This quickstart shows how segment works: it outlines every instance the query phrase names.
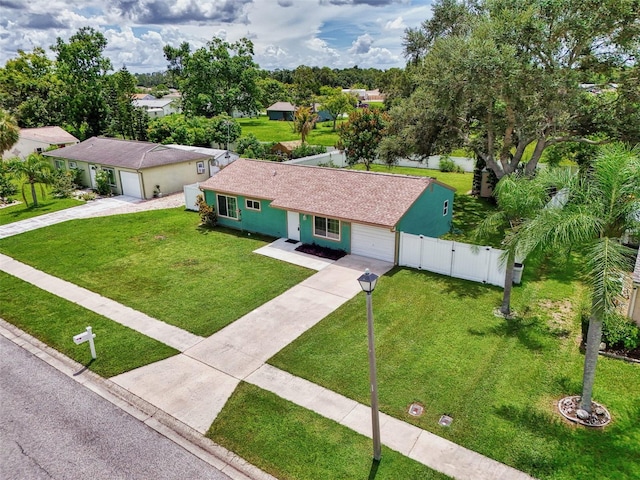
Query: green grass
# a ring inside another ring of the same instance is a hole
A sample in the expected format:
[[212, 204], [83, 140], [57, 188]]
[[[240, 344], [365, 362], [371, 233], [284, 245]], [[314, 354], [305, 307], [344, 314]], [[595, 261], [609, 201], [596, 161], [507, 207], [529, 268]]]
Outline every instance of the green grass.
[[[105, 377], [113, 376], [169, 357], [180, 352], [170, 347], [75, 304], [40, 289], [32, 285], [0, 271], [0, 317], [80, 363], [88, 366], [89, 369]], [[96, 336], [95, 342], [97, 358], [92, 361], [88, 344], [75, 345], [72, 336], [83, 332], [87, 326], [91, 326]]]
[[[29, 202], [29, 207], [23, 203], [6, 207], [0, 208], [0, 225], [4, 225], [49, 213], [65, 209], [84, 204], [85, 202], [69, 198], [63, 199], [56, 199], [49, 196], [44, 199], [39, 199], [39, 203], [38, 207], [33, 207], [30, 193], [26, 195]], [[22, 201], [19, 193], [15, 198]]]
[[382, 460], [376, 470], [372, 464], [372, 441], [358, 433], [252, 385], [241, 383], [216, 419], [207, 435], [212, 440], [237, 453], [245, 459], [278, 478], [283, 480], [350, 479], [374, 478], [378, 480], [432, 480], [449, 478], [383, 446]]
[[[431, 177], [454, 188], [457, 193], [463, 194], [469, 192], [472, 187], [473, 175], [470, 173], [462, 173], [442, 172], [438, 170], [423, 168], [394, 166], [390, 167], [383, 165], [374, 164], [370, 166], [371, 171], [376, 172], [418, 176], [424, 176]], [[364, 165], [358, 164], [350, 168], [357, 170], [365, 170]]]
[[[242, 129], [242, 136], [246, 136], [250, 133], [254, 134], [259, 141], [266, 142], [278, 142], [285, 141], [300, 140], [300, 134], [293, 131], [293, 122], [285, 121], [272, 121], [266, 116], [262, 115], [257, 118], [243, 118], [237, 119]], [[323, 122], [317, 124], [316, 128], [312, 130], [307, 139], [308, 144], [315, 145], [334, 146], [338, 140], [338, 134], [332, 130], [333, 122]], [[342, 121], [338, 121], [338, 126], [341, 122]]]
[[[615, 421], [603, 431], [578, 428], [562, 420], [555, 411], [556, 402], [565, 395], [580, 394], [583, 357], [578, 349], [579, 323], [576, 306], [583, 294], [581, 286], [571, 281], [575, 276], [574, 263], [555, 267], [545, 261], [540, 280], [534, 280], [533, 264], [525, 268], [525, 285], [514, 288], [512, 305], [520, 314], [516, 320], [507, 321], [492, 314], [493, 309], [501, 303], [501, 289], [405, 268], [397, 268], [381, 278], [373, 296], [380, 403], [381, 411], [450, 439], [459, 444], [543, 479], [640, 479], [640, 367], [603, 357], [599, 360], [594, 399], [607, 405]], [[271, 359], [271, 364], [369, 405], [366, 317], [364, 294], [348, 302]], [[408, 407], [413, 401], [425, 405], [425, 414], [417, 419], [407, 414]], [[450, 428], [439, 427], [437, 421], [441, 414], [450, 414], [455, 420]]]
[[199, 216], [179, 208], [66, 222], [0, 240], [0, 251], [37, 268], [115, 300], [156, 318], [199, 335], [208, 336], [313, 274], [310, 270], [273, 259], [252, 252], [273, 239], [227, 230], [198, 228]]

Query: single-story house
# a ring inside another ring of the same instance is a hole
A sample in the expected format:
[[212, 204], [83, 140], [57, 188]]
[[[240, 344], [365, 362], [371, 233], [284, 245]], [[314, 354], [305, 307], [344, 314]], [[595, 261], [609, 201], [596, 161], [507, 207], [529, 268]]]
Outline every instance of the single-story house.
[[78, 139], [58, 126], [46, 126], [48, 127], [30, 128], [24, 128], [20, 129], [18, 142], [9, 150], [4, 152], [2, 158], [5, 159], [17, 157], [23, 159], [33, 153], [41, 153], [52, 147], [62, 148], [80, 143]]
[[296, 109], [296, 107], [289, 102], [277, 102], [272, 105], [266, 109], [269, 120], [276, 120], [293, 121]]
[[59, 150], [56, 150], [43, 154], [51, 159], [53, 166], [57, 169], [82, 169], [83, 184], [95, 188], [97, 170], [102, 169], [108, 171], [112, 193], [147, 199], [152, 198], [157, 191], [166, 194], [181, 191], [184, 185], [203, 181], [210, 177], [209, 163], [212, 157], [202, 153], [187, 151], [153, 143], [101, 137], [93, 137], [76, 145]]
[[180, 109], [175, 102], [177, 98], [169, 98], [165, 97], [161, 99], [139, 100], [135, 99], [132, 102], [134, 106], [144, 108], [151, 119], [152, 118], [160, 118], [175, 113], [180, 113]]
[[431, 178], [289, 164], [257, 160], [239, 159], [200, 185], [207, 203], [215, 207], [219, 225], [341, 250], [351, 253], [397, 263], [400, 232], [436, 237], [446, 234], [451, 228], [454, 189]]

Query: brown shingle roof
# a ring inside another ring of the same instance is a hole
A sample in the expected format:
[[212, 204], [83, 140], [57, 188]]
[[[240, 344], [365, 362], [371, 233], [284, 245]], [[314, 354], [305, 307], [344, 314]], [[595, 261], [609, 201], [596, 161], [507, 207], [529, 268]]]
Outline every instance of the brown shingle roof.
[[287, 210], [319, 215], [361, 223], [384, 226], [390, 228], [395, 227], [402, 217], [433, 180], [427, 177], [416, 177], [400, 175], [287, 164], [255, 160], [239, 159], [200, 185], [202, 189], [224, 193], [272, 200], [271, 206]]
[[146, 142], [124, 140], [100, 137], [93, 137], [78, 144], [43, 154], [47, 156], [71, 160], [84, 161], [106, 166], [136, 169], [141, 169], [210, 158], [210, 156], [199, 153], [175, 149], [162, 145]]
[[78, 142], [78, 139], [58, 126], [46, 126], [48, 127], [28, 128], [20, 129], [20, 137], [26, 139], [37, 141], [49, 144], [68, 143]]

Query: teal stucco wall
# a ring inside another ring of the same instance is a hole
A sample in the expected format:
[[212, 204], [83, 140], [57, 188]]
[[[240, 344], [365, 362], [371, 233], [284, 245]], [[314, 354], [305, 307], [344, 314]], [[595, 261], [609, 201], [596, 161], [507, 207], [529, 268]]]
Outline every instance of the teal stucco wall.
[[[454, 192], [437, 184], [431, 184], [414, 203], [407, 213], [402, 217], [397, 227], [398, 231], [404, 232], [417, 235], [423, 235], [431, 237], [439, 237], [449, 232], [452, 224], [452, 217]], [[446, 215], [443, 215], [443, 208], [445, 200], [448, 200], [448, 211]]]
[[[217, 219], [219, 225], [240, 230], [264, 234], [275, 237], [287, 237], [287, 222], [286, 211], [270, 207], [271, 200], [262, 200], [238, 195], [234, 197], [237, 199], [240, 214], [238, 220], [218, 216]], [[218, 213], [217, 196], [216, 192], [206, 190], [205, 193], [205, 198], [208, 204], [215, 206]], [[260, 202], [260, 212], [246, 208], [246, 198]]]
[[340, 241], [321, 237], [313, 236], [313, 215], [307, 214], [300, 214], [300, 237], [302, 242], [306, 244], [316, 244], [320, 246], [335, 249], [343, 250], [350, 254], [351, 223], [340, 221]]

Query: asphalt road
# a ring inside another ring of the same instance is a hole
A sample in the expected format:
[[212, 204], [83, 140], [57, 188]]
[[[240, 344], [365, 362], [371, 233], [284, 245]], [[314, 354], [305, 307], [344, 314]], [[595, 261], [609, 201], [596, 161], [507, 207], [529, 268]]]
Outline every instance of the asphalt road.
[[196, 457], [136, 419], [0, 335], [0, 479], [33, 480], [43, 479], [94, 480], [138, 479], [151, 480], [174, 479], [230, 479], [226, 475]]

